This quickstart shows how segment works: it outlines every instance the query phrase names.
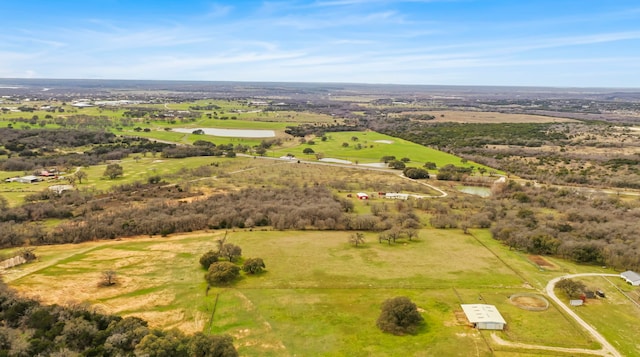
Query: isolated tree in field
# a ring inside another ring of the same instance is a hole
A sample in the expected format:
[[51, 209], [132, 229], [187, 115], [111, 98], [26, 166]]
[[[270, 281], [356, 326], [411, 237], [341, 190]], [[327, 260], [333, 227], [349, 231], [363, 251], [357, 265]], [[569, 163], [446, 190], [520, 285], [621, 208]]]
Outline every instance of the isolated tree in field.
[[388, 166], [393, 169], [399, 170], [403, 170], [406, 168], [406, 164], [403, 162], [399, 160], [395, 160], [388, 162]]
[[396, 160], [396, 157], [394, 156], [383, 156], [381, 159], [382, 162], [387, 163], [391, 162], [392, 161]]
[[228, 231], [225, 231], [225, 235], [220, 239], [216, 240], [216, 243], [218, 248], [218, 252], [220, 252], [222, 249], [226, 241], [228, 233]]
[[416, 306], [408, 297], [396, 297], [386, 300], [383, 304], [381, 314], [376, 323], [378, 327], [385, 332], [397, 335], [412, 334], [416, 333], [418, 329], [425, 321], [418, 311]]
[[379, 239], [379, 243], [382, 243], [383, 240], [388, 242], [389, 246], [391, 243], [392, 239], [390, 235], [389, 235], [387, 231], [386, 231], [379, 233], [378, 237]]
[[205, 275], [205, 279], [210, 286], [221, 285], [227, 284], [231, 282], [239, 276], [240, 268], [231, 262], [216, 262], [211, 264], [208, 271]]
[[364, 239], [364, 234], [365, 233], [358, 232], [351, 234], [349, 237], [349, 243], [350, 243], [357, 247], [361, 244], [364, 244], [365, 240]]
[[245, 273], [252, 274], [257, 274], [261, 273], [266, 266], [265, 265], [263, 259], [259, 258], [248, 258], [244, 263], [242, 269]]
[[219, 252], [218, 252], [211, 250], [202, 255], [199, 261], [199, 262], [204, 269], [208, 269], [212, 263], [214, 263], [218, 261], [219, 257]]
[[561, 279], [556, 285], [556, 287], [566, 293], [567, 296], [571, 299], [579, 298], [584, 291], [586, 287], [584, 283], [575, 280], [569, 279]]
[[109, 177], [110, 179], [114, 179], [118, 177], [123, 175], [124, 171], [122, 166], [116, 163], [112, 164], [109, 164], [105, 170], [103, 176]]
[[223, 256], [227, 258], [230, 262], [234, 262], [237, 258], [241, 257], [242, 251], [242, 250], [239, 246], [229, 243], [225, 243], [220, 250], [220, 256]]
[[82, 184], [82, 180], [87, 178], [88, 176], [88, 175], [85, 171], [81, 170], [79, 170], [75, 172], [73, 176], [77, 179], [79, 184]]
[[404, 229], [404, 233], [408, 236], [407, 237], [410, 241], [414, 238], [418, 238], [418, 230], [411, 228], [407, 229]]
[[18, 252], [18, 255], [24, 258], [25, 260], [29, 262], [34, 260], [37, 258], [35, 252], [34, 254], [35, 248], [33, 247], [23, 247], [25, 248], [21, 248]]
[[420, 168], [414, 168], [408, 167], [403, 170], [403, 174], [407, 177], [413, 179], [427, 179], [430, 177], [428, 171], [424, 169]]
[[425, 168], [429, 170], [435, 170], [437, 167], [436, 163], [432, 162], [426, 162], [424, 165]]
[[107, 270], [102, 272], [100, 284], [102, 286], [111, 286], [116, 284], [117, 282], [117, 275], [116, 271], [112, 270]]
[[305, 154], [306, 154], [310, 155], [315, 153], [313, 149], [308, 147], [303, 150], [304, 155]]
[[73, 176], [66, 176], [65, 178], [69, 183], [70, 185], [75, 186], [76, 181], [76, 177], [72, 175]]

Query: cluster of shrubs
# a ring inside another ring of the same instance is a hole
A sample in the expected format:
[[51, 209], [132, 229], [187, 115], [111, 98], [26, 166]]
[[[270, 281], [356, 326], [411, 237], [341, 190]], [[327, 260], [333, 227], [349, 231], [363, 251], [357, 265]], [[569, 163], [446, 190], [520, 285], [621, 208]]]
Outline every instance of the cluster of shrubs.
[[[209, 251], [203, 254], [199, 261], [201, 265], [207, 272], [204, 277], [207, 282], [209, 287], [212, 286], [229, 284], [239, 276], [241, 270], [248, 274], [252, 275], [261, 273], [266, 267], [262, 258], [250, 258], [245, 260], [241, 267], [235, 264], [241, 257], [242, 251], [240, 247], [231, 243], [225, 243], [226, 235], [224, 239], [218, 240], [218, 249]], [[220, 259], [227, 259], [221, 262]]]

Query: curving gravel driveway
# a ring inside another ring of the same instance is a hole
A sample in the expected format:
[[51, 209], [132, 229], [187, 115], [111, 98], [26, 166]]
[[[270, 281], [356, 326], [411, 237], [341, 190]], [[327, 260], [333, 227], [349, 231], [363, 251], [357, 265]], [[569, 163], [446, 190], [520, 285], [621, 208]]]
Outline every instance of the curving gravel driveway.
[[608, 342], [604, 337], [591, 326], [582, 319], [562, 301], [557, 297], [554, 291], [555, 284], [562, 279], [586, 276], [606, 276], [619, 277], [619, 275], [613, 274], [589, 273], [583, 273], [579, 274], [572, 274], [559, 277], [551, 280], [545, 287], [545, 291], [549, 297], [557, 303], [560, 308], [561, 308], [586, 330], [592, 335], [595, 340], [599, 342], [602, 346], [603, 356], [623, 357], [622, 356], [615, 347]]

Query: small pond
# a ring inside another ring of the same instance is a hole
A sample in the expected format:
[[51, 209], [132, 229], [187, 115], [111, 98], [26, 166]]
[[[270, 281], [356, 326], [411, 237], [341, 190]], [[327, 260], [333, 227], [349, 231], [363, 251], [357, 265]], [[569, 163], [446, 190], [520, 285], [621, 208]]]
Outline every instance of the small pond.
[[275, 131], [271, 130], [264, 130], [242, 129], [230, 129], [208, 128], [172, 128], [172, 131], [182, 133], [192, 133], [197, 130], [202, 130], [206, 136], [207, 135], [226, 137], [253, 138], [264, 138], [275, 137]]
[[460, 186], [456, 187], [458, 191], [465, 193], [476, 195], [482, 197], [490, 197], [491, 195], [491, 189], [487, 187], [471, 186]]

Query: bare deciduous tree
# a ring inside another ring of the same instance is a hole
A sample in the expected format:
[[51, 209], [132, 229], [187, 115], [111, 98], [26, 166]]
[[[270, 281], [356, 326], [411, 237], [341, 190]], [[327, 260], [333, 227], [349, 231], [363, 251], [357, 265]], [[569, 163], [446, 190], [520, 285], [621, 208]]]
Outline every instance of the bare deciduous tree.
[[112, 270], [107, 270], [102, 272], [100, 283], [99, 285], [104, 286], [111, 286], [116, 284], [117, 282], [117, 275], [116, 271]]
[[356, 233], [352, 233], [349, 237], [349, 243], [353, 244], [356, 247], [361, 244], [364, 244], [365, 240], [364, 239], [364, 233], [358, 232], [354, 232]]

